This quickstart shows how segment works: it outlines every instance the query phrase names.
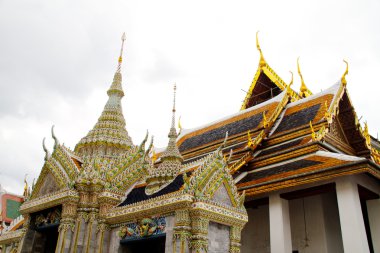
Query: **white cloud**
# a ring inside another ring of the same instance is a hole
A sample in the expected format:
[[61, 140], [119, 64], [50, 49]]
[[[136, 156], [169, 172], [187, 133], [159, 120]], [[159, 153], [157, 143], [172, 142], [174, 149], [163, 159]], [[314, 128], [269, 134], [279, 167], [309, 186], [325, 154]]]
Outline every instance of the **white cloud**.
[[[286, 82], [290, 79], [289, 69], [296, 73], [296, 58], [300, 56], [301, 66], [305, 80], [310, 89], [316, 92], [327, 88], [340, 78], [345, 67], [341, 59], [346, 58], [350, 64], [350, 72], [347, 78], [350, 95], [359, 116], [368, 121], [371, 132], [375, 137], [380, 125], [376, 103], [380, 87], [377, 83], [377, 72], [380, 68], [380, 35], [378, 31], [380, 5], [378, 1], [225, 1], [78, 1], [23, 1], [0, 0], [0, 183], [8, 189], [21, 194], [24, 174], [29, 173], [29, 178], [37, 176], [43, 163], [42, 138], [50, 135], [50, 126], [54, 123], [60, 140], [72, 148], [93, 127], [106, 101], [106, 91], [111, 83], [119, 50], [121, 33], [125, 30], [127, 37], [123, 68], [123, 82], [126, 95], [123, 104], [128, 130], [135, 143], [140, 143], [147, 128], [155, 137], [157, 146], [166, 146], [170, 117], [172, 83], [176, 82], [178, 87], [178, 114], [182, 116], [182, 127], [191, 128], [237, 111], [244, 96], [242, 90], [248, 90], [258, 63], [258, 55], [255, 45], [255, 32], [260, 29], [260, 41], [266, 60]], [[299, 78], [295, 77], [295, 87], [299, 86]]]

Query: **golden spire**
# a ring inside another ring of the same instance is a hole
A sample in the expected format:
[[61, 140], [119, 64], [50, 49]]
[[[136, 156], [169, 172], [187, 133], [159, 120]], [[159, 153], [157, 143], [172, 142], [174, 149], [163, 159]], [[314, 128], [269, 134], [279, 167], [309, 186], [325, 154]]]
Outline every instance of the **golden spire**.
[[304, 81], [303, 77], [301, 73], [299, 62], [299, 56], [297, 59], [297, 67], [299, 75], [301, 79], [300, 96], [304, 98], [310, 96], [311, 94], [310, 90], [307, 87]]
[[262, 67], [267, 64], [266, 63], [266, 62], [263, 55], [259, 42], [258, 37], [259, 30], [258, 32], [257, 30], [256, 35], [256, 45], [257, 49], [260, 53], [260, 59], [259, 66]]
[[123, 51], [124, 43], [126, 39], [126, 37], [125, 32], [124, 32], [121, 38], [122, 42], [120, 53], [118, 60], [118, 63], [117, 72], [120, 72], [121, 68], [122, 60]]
[[346, 65], [346, 69], [341, 79], [341, 82], [345, 87], [347, 83], [346, 78], [345, 78], [348, 73], [348, 66], [349, 68], [348, 63], [346, 60], [343, 60]]

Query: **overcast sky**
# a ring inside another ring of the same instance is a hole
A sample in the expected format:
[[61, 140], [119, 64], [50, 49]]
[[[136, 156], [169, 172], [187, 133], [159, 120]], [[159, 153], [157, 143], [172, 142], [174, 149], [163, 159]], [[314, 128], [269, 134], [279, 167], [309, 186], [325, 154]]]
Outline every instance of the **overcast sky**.
[[[301, 69], [307, 86], [315, 93], [327, 88], [339, 80], [345, 69], [342, 59], [347, 59], [350, 65], [350, 71], [347, 77], [349, 93], [361, 122], [368, 121], [370, 133], [376, 137], [380, 124], [378, 106], [380, 83], [377, 77], [380, 70], [380, 1], [234, 1], [168, 1], [164, 0], [156, 1], [93, 1], [0, 0], [0, 183], [7, 191], [22, 194], [23, 178], [27, 172], [29, 181], [38, 176], [43, 164], [44, 153], [41, 144], [43, 137], [47, 137], [47, 144], [51, 151], [53, 143], [50, 134], [51, 125], [55, 124], [56, 134], [61, 142], [73, 149], [77, 143], [95, 124], [107, 100], [106, 92], [111, 83], [116, 68], [121, 34], [125, 31], [127, 35], [122, 69], [124, 90], [123, 107], [129, 133], [135, 144], [141, 143], [147, 128], [155, 137], [155, 147], [166, 146], [171, 114], [172, 86], [175, 81], [178, 87], [177, 109], [183, 128], [192, 128], [238, 111], [245, 94], [242, 90], [248, 90], [258, 65], [259, 57], [255, 44], [255, 32], [260, 29], [260, 44], [267, 62], [288, 83], [290, 79], [290, 70], [296, 73], [296, 58], [300, 56]], [[295, 75], [294, 89], [298, 90], [300, 83], [299, 76]]]

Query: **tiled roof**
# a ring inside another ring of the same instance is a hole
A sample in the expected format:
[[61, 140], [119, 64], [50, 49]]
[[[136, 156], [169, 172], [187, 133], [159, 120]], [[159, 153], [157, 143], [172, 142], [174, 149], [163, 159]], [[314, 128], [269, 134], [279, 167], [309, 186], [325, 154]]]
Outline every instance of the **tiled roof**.
[[177, 191], [181, 188], [184, 182], [183, 181], [183, 175], [181, 174], [174, 179], [171, 183], [161, 190], [153, 194], [149, 195], [146, 194], [145, 191], [146, 186], [135, 188], [129, 193], [127, 197], [119, 206], [123, 206], [142, 201], [150, 199], [167, 194]]
[[217, 140], [223, 139], [227, 131], [231, 137], [233, 135], [257, 128], [261, 121], [263, 117], [262, 113], [258, 113], [251, 116], [222, 126], [218, 128], [213, 129], [203, 133], [187, 139], [179, 146], [179, 150], [182, 152]]
[[304, 159], [303, 160], [299, 160], [273, 167], [255, 172], [250, 173], [239, 182], [239, 184], [241, 183], [245, 183], [250, 181], [259, 179], [267, 177], [274, 175], [283, 173], [303, 168], [309, 167], [315, 165], [321, 164], [323, 162]]
[[311, 106], [310, 106], [288, 115], [285, 115], [280, 124], [277, 128], [274, 134], [292, 129], [293, 129], [309, 124], [310, 121], [313, 121], [317, 114], [321, 106], [321, 104], [316, 104]]
[[267, 149], [261, 151], [258, 155], [258, 157], [259, 157], [275, 153], [279, 151], [283, 151], [287, 149], [291, 148], [300, 144], [303, 140], [304, 139], [298, 139], [296, 140], [295, 140], [282, 144], [279, 145], [274, 147], [270, 147]]

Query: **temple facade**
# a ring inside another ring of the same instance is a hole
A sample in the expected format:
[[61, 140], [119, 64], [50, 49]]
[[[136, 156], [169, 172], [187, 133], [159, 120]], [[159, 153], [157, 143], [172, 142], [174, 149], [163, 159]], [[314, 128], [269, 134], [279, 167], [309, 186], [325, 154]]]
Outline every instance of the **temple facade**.
[[45, 161], [38, 179], [20, 208], [23, 217], [14, 229], [0, 235], [1, 252], [48, 252], [67, 253], [110, 252], [231, 253], [310, 253], [359, 253], [380, 252], [380, 142], [369, 135], [367, 124], [361, 125], [349, 96], [347, 84], [348, 64], [344, 73], [330, 88], [314, 95], [308, 88], [297, 65], [302, 87], [298, 92], [292, 89], [293, 78], [287, 85], [268, 64], [257, 41], [260, 58], [258, 68], [240, 110], [219, 120], [194, 129], [175, 129], [175, 86], [171, 121], [166, 148], [162, 151], [154, 150], [153, 139], [148, 135], [137, 145], [128, 134], [121, 106], [123, 95], [121, 65], [125, 36], [123, 36], [121, 51], [113, 81], [107, 92], [109, 98], [95, 126], [81, 139], [73, 151], [60, 143], [52, 127], [52, 137], [55, 143], [51, 153], [44, 145]]

